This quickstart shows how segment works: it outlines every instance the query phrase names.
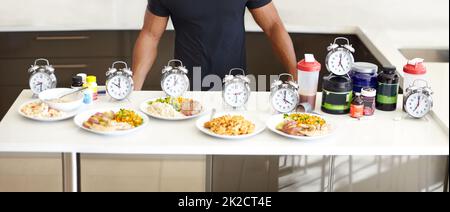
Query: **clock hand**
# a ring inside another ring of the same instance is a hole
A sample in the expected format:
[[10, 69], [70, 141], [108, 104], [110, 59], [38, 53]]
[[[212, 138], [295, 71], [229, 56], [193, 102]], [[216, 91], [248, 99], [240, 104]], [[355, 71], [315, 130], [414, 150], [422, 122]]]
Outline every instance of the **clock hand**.
[[284, 102], [288, 104], [293, 105], [293, 103], [287, 100], [283, 100]]
[[341, 67], [344, 72], [345, 70], [345, 69], [343, 65], [341, 63], [340, 66]]
[[421, 97], [419, 96], [417, 105], [415, 109], [414, 110], [415, 113], [418, 109], [420, 105], [421, 99]]

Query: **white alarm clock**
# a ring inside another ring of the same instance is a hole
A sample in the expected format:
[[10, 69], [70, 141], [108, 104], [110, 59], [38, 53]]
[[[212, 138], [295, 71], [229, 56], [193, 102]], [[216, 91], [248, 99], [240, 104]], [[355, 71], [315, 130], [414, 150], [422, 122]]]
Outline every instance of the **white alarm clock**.
[[[121, 61], [117, 61], [112, 64], [112, 66], [106, 73], [107, 78], [106, 83], [106, 90], [109, 96], [114, 99], [120, 101], [125, 99], [131, 94], [134, 89], [134, 85], [132, 77], [132, 71], [128, 67], [127, 63]], [[119, 69], [115, 68], [117, 64], [121, 64], [125, 67]]]
[[403, 106], [405, 111], [412, 117], [417, 119], [425, 117], [432, 109], [433, 105], [433, 97], [432, 99], [433, 92], [426, 81], [420, 80], [426, 83], [426, 86], [419, 86], [415, 83], [419, 81], [415, 81], [411, 87], [407, 88], [404, 97], [404, 102]]
[[188, 70], [183, 65], [183, 63], [179, 60], [170, 60], [167, 65], [162, 71], [161, 88], [166, 94], [171, 97], [178, 97], [183, 96], [184, 93], [189, 90], [190, 84], [188, 76], [187, 78]]
[[[222, 93], [223, 99], [225, 104], [235, 110], [242, 108], [244, 108], [248, 101], [250, 97], [251, 92], [250, 85], [250, 79], [245, 75], [245, 71], [239, 68], [231, 69], [228, 75], [226, 75], [223, 81], [223, 89]], [[242, 74], [232, 75], [233, 71], [241, 71]]]
[[[56, 88], [57, 82], [57, 81], [56, 77], [54, 73], [55, 69], [52, 67], [47, 59], [38, 59], [33, 63], [35, 64], [31, 66], [28, 71], [31, 75], [29, 79], [29, 85], [32, 92], [33, 92], [34, 96], [36, 96], [43, 91], [44, 91], [48, 89]], [[44, 66], [37, 64], [40, 62], [45, 62]]]
[[[345, 75], [349, 73], [354, 63], [354, 59], [353, 54], [355, 50], [352, 46], [347, 38], [341, 37], [337, 37], [334, 41], [327, 49], [329, 52], [326, 58], [326, 66], [329, 72], [340, 76]], [[338, 44], [338, 41], [343, 41], [347, 42], [344, 44]]]
[[[281, 74], [278, 79], [272, 84], [271, 89], [270, 101], [272, 106], [274, 110], [280, 113], [288, 113], [296, 110], [299, 102], [299, 95], [298, 91], [299, 87], [297, 83], [295, 83], [291, 74]], [[289, 76], [290, 80], [286, 81], [282, 81], [281, 78], [283, 76]]]

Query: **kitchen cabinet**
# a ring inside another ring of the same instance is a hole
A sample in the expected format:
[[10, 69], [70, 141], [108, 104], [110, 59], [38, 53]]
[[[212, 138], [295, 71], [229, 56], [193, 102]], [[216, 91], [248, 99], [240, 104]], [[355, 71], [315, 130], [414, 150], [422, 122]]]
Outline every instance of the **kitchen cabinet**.
[[176, 191], [199, 192], [205, 191], [205, 156], [199, 156], [129, 156], [82, 154], [80, 159], [81, 179], [81, 191], [90, 192], [113, 192], [120, 191], [155, 192], [159, 191], [170, 192]]
[[278, 192], [278, 175], [279, 165], [277, 156], [212, 156], [212, 192]]
[[38, 154], [0, 153], [0, 192], [59, 192], [63, 191], [62, 165], [61, 154]]
[[15, 96], [17, 96], [22, 92], [23, 88], [24, 87], [14, 86], [0, 86], [0, 91], [1, 89], [0, 96], [0, 121], [3, 116], [3, 114], [6, 114], [15, 100], [16, 99], [12, 97]]
[[0, 33], [0, 59], [19, 58], [33, 58], [37, 57], [52, 58], [94, 57], [116, 57], [118, 56], [127, 57], [131, 56], [131, 49], [129, 45], [127, 33], [122, 31], [80, 31], [76, 32], [16, 32]]

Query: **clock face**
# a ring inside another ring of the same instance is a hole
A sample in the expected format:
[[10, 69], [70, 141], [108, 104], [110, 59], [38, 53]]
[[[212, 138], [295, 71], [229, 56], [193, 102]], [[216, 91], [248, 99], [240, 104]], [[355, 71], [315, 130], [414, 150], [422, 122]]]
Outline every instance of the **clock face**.
[[243, 107], [247, 102], [249, 97], [249, 93], [248, 92], [247, 87], [244, 83], [240, 82], [236, 82], [226, 85], [226, 86], [224, 90], [224, 102], [232, 107]]
[[170, 74], [172, 75], [168, 75], [164, 80], [163, 78], [162, 87], [163, 91], [168, 95], [172, 97], [179, 97], [183, 95], [189, 88], [189, 82], [188, 78], [184, 75], [176, 74]]
[[30, 88], [34, 94], [38, 94], [45, 90], [53, 88], [53, 82], [52, 78], [49, 74], [41, 72], [37, 72], [31, 76], [29, 82]]
[[339, 50], [334, 52], [333, 52], [328, 56], [327, 61], [327, 69], [334, 74], [339, 75], [344, 75], [348, 73], [351, 69], [354, 62], [354, 60], [353, 55], [349, 52], [345, 50]]
[[423, 93], [414, 93], [408, 97], [407, 98], [404, 105], [406, 112], [410, 115], [415, 118], [421, 118], [423, 117], [430, 112], [432, 106], [432, 102], [430, 100], [429, 96]]
[[113, 98], [118, 100], [122, 100], [124, 99], [132, 92], [133, 88], [132, 81], [129, 77], [121, 75], [117, 75], [108, 80], [106, 87], [109, 95]]
[[282, 89], [275, 91], [272, 95], [272, 100], [271, 98], [273, 108], [277, 111], [281, 113], [286, 113], [291, 112], [295, 110], [298, 104], [299, 99], [298, 94], [294, 90], [288, 89]]

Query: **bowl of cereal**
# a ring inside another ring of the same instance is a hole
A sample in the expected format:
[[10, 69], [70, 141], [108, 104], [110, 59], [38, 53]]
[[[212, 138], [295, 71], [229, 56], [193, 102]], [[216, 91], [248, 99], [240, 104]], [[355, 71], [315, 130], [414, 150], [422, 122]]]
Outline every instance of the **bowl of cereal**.
[[54, 88], [56, 89], [51, 89], [44, 91], [39, 94], [39, 99], [48, 105], [52, 108], [62, 111], [66, 112], [73, 111], [77, 109], [82, 106], [83, 102], [83, 97], [81, 93], [80, 92], [76, 92], [72, 94], [59, 98], [60, 97], [64, 95], [69, 93], [74, 92], [74, 89], [66, 88]]

